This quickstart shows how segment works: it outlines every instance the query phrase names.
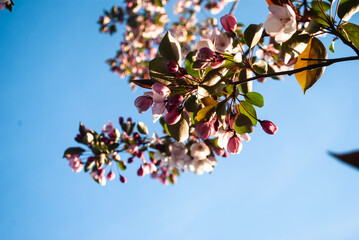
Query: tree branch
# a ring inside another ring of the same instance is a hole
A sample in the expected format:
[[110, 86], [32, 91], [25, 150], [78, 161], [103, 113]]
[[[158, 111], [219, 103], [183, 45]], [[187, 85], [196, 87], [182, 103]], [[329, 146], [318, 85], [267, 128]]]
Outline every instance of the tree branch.
[[[255, 77], [249, 78], [244, 81], [238, 82], [233, 82], [234, 86], [236, 86], [240, 84], [248, 82], [262, 78], [277, 76], [285, 75], [289, 75], [289, 76], [296, 73], [308, 70], [311, 70], [323, 67], [329, 66], [335, 63], [340, 62], [356, 60], [359, 60], [359, 55], [357, 56], [340, 58], [332, 59], [321, 59], [317, 60], [315, 59], [311, 59], [309, 60], [316, 61], [322, 61], [324, 62], [320, 63], [309, 65], [305, 67], [292, 70], [285, 71], [272, 73], [264, 74], [257, 74]], [[310, 59], [306, 59], [304, 60], [308, 60]], [[305, 59], [300, 59], [303, 60]]]

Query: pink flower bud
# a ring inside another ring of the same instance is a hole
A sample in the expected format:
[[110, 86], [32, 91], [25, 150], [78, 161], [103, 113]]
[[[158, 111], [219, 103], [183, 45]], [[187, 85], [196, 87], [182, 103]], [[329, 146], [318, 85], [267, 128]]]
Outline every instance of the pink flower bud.
[[214, 53], [210, 48], [206, 47], [202, 48], [201, 48], [198, 53], [197, 58], [198, 59], [205, 61], [209, 61], [213, 59], [214, 55]]
[[131, 156], [129, 159], [128, 157], [127, 163], [129, 163], [129, 164], [133, 162], [134, 160], [133, 156], [132, 158]]
[[178, 63], [173, 60], [169, 60], [167, 63], [166, 68], [169, 73], [174, 73], [178, 72], [179, 68]]
[[270, 121], [266, 120], [262, 121], [260, 121], [260, 123], [262, 127], [262, 128], [267, 134], [271, 134], [271, 135], [275, 134], [275, 133], [278, 129], [278, 128], [275, 124]]
[[[181, 95], [176, 95], [172, 96], [169, 100], [167, 104], [169, 105], [173, 105], [173, 106], [177, 107], [183, 103], [184, 99], [185, 98]], [[169, 109], [168, 111], [170, 111]]]
[[124, 118], [122, 117], [120, 117], [119, 120], [120, 125], [122, 125], [124, 122]]
[[122, 183], [126, 183], [127, 181], [127, 180], [124, 176], [120, 175], [120, 180]]
[[116, 176], [114, 172], [110, 171], [107, 175], [108, 182], [109, 181], [113, 181], [111, 180], [115, 179]]
[[214, 151], [218, 156], [223, 156], [225, 154], [225, 150], [221, 148], [215, 148]]
[[97, 176], [100, 178], [104, 177], [105, 173], [105, 169], [98, 169], [97, 172]]
[[167, 112], [165, 116], [165, 122], [169, 125], [173, 125], [177, 123], [181, 118], [181, 112], [183, 111], [180, 111], [176, 109], [170, 112]]
[[229, 138], [227, 146], [227, 151], [232, 155], [240, 152], [242, 148], [242, 144], [240, 138], [236, 135], [238, 134], [234, 134], [231, 138]]
[[137, 174], [139, 177], [143, 177], [145, 174], [143, 167], [142, 166], [138, 169]]
[[139, 113], [143, 113], [148, 110], [151, 106], [153, 102], [152, 98], [148, 96], [141, 96], [135, 99], [134, 104], [135, 105]]
[[211, 123], [207, 122], [201, 122], [196, 126], [195, 131], [196, 136], [203, 140], [205, 140], [209, 138], [211, 134], [213, 126]]
[[222, 16], [220, 20], [223, 27], [226, 31], [230, 33], [234, 33], [236, 29], [237, 25], [237, 21], [235, 17], [231, 14], [227, 14], [223, 16]]
[[169, 88], [164, 84], [159, 82], [156, 83], [152, 85], [153, 99], [154, 102], [163, 102], [167, 97], [170, 93], [171, 92]]

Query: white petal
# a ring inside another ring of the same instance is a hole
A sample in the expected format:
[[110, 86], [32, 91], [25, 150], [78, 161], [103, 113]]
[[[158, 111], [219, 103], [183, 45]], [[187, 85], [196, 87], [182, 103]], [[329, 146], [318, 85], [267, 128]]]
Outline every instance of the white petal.
[[269, 15], [267, 19], [264, 24], [264, 27], [267, 33], [272, 36], [273, 35], [278, 34], [276, 33], [280, 32], [283, 27], [283, 26], [279, 18], [278, 18], [273, 15]]
[[278, 18], [285, 18], [289, 17], [289, 13], [287, 9], [281, 6], [277, 5], [271, 5], [268, 7], [271, 13]]
[[247, 133], [243, 134], [241, 134], [240, 137], [240, 139], [246, 142], [250, 141], [251, 139], [250, 135]]

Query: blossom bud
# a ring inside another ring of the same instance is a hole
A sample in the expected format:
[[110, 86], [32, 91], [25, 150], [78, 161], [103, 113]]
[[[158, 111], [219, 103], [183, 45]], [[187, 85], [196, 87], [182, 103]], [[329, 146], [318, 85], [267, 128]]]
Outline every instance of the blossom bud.
[[260, 121], [260, 123], [262, 128], [267, 134], [271, 134], [271, 135], [275, 134], [275, 133], [278, 129], [278, 128], [275, 124], [270, 121], [266, 120], [262, 121]]
[[119, 178], [122, 183], [126, 183], [127, 181], [127, 180], [124, 176], [120, 175], [120, 178]]
[[195, 131], [196, 136], [203, 140], [205, 140], [209, 138], [211, 134], [212, 130], [213, 127], [211, 123], [207, 122], [201, 122], [196, 126]]
[[115, 179], [116, 176], [114, 172], [110, 171], [107, 175], [108, 182], [109, 181], [113, 181], [111, 180]]
[[236, 135], [238, 134], [234, 134], [231, 138], [229, 138], [227, 146], [227, 151], [232, 155], [240, 152], [242, 148], [242, 144], [240, 138]]
[[[169, 105], [173, 105], [173, 106], [177, 107], [182, 104], [184, 99], [182, 95], [175, 95], [173, 96], [169, 99], [167, 104]], [[167, 109], [167, 111], [171, 111], [169, 110]]]
[[125, 118], [121, 117], [119, 119], [119, 123], [121, 126], [124, 122], [124, 119]]
[[203, 47], [205, 48], [201, 48], [198, 53], [197, 58], [202, 60], [204, 61], [208, 61], [212, 60], [214, 56], [214, 52], [209, 48], [207, 47]]
[[237, 21], [235, 17], [231, 14], [227, 14], [223, 16], [222, 16], [220, 20], [222, 25], [225, 30], [226, 31], [230, 33], [234, 33], [236, 29], [237, 25]]
[[215, 148], [214, 151], [218, 156], [223, 156], [225, 154], [225, 150], [221, 148]]
[[97, 171], [97, 175], [100, 179], [101, 178], [105, 175], [105, 169], [98, 169]]
[[178, 72], [179, 68], [178, 63], [173, 60], [169, 60], [167, 63], [166, 68], [169, 73], [174, 73]]
[[173, 125], [177, 123], [181, 118], [181, 111], [180, 111], [176, 109], [170, 112], [167, 112], [165, 116], [165, 122], [169, 125]]
[[131, 163], [135, 160], [133, 159], [135, 158], [132, 157], [128, 158], [127, 162], [130, 164]]
[[156, 93], [165, 97], [165, 98], [170, 94], [170, 90], [165, 84], [158, 82], [152, 85], [152, 90], [154, 93], [154, 94]]
[[143, 113], [149, 109], [153, 102], [152, 98], [148, 96], [141, 96], [135, 99], [134, 103], [139, 113]]
[[142, 166], [138, 169], [137, 174], [139, 177], [143, 177], [145, 174], [143, 167]]

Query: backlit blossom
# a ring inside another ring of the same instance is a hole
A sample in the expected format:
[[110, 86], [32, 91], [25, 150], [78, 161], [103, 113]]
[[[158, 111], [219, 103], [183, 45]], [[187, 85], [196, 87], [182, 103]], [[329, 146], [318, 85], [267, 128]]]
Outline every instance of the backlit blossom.
[[287, 41], [296, 31], [296, 16], [294, 11], [288, 4], [283, 4], [283, 6], [275, 5], [269, 5], [269, 9], [271, 13], [268, 15], [267, 19], [264, 24], [264, 28], [269, 35], [275, 37], [275, 42], [281, 43]]

